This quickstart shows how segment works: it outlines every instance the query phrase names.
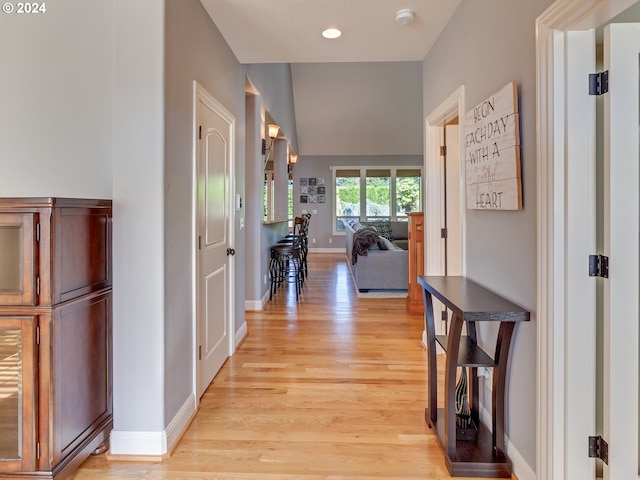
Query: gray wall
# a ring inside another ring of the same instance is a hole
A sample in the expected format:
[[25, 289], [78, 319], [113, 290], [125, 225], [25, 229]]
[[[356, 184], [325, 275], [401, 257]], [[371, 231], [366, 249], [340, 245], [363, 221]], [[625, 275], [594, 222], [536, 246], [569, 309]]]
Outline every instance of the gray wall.
[[[466, 272], [468, 276], [533, 312], [532, 322], [517, 326], [512, 346], [507, 395], [507, 434], [515, 447], [534, 470], [536, 462], [536, 319], [535, 315], [536, 299], [536, 124], [535, 98], [536, 90], [535, 65], [535, 19], [553, 1], [527, 2], [514, 2], [510, 0], [464, 0], [424, 62], [424, 111], [427, 116], [436, 108], [460, 85], [465, 85], [467, 110], [512, 80], [518, 84], [519, 98], [524, 209], [516, 212], [466, 210]], [[491, 350], [496, 334], [495, 329], [483, 329], [479, 334], [481, 343]]]
[[[171, 421], [192, 391], [193, 371], [193, 282], [194, 274], [192, 260], [195, 248], [192, 211], [194, 195], [193, 174], [193, 80], [197, 82], [234, 115], [236, 123], [235, 162], [236, 192], [244, 196], [245, 109], [244, 104], [244, 70], [228, 47], [225, 41], [198, 0], [167, 0], [165, 18], [165, 122], [164, 207], [165, 269], [164, 273], [165, 309], [164, 355], [165, 401], [165, 425]], [[235, 255], [236, 266], [235, 289], [236, 295], [235, 314], [236, 330], [244, 323], [244, 255]], [[244, 237], [239, 227], [243, 211], [236, 212], [235, 250], [244, 252]]]
[[0, 40], [2, 45], [12, 47], [0, 49], [0, 103], [2, 110], [0, 120], [0, 196], [58, 196], [112, 198], [113, 118], [114, 81], [113, 76], [114, 2], [97, 0], [56, 2], [45, 14], [35, 15], [0, 14]]

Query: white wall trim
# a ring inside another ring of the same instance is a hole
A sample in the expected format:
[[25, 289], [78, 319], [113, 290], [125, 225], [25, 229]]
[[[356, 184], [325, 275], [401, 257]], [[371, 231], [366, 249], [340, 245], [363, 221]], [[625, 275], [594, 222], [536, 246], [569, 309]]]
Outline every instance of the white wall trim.
[[195, 396], [191, 394], [164, 431], [157, 432], [141, 431], [119, 431], [113, 430], [110, 435], [110, 455], [143, 456], [162, 456], [166, 455], [180, 438], [186, 429], [197, 410]]
[[[512, 462], [513, 473], [517, 476], [518, 480], [536, 480], [536, 476], [535, 472], [520, 453], [515, 447], [506, 434], [505, 437], [505, 447], [506, 453]], [[490, 431], [492, 431], [492, 417], [490, 412], [482, 405], [480, 405], [480, 419], [483, 425]]]
[[241, 327], [235, 332], [234, 339], [234, 353], [233, 351], [234, 354], [238, 346], [244, 339], [248, 334], [248, 329], [246, 321], [241, 325]]
[[197, 411], [197, 403], [193, 392], [187, 399], [167, 427], [165, 431], [167, 451], [171, 451], [176, 442], [179, 440], [189, 425], [193, 417]]
[[167, 440], [165, 432], [159, 432], [119, 431], [113, 430], [110, 435], [110, 455], [162, 456], [167, 453]]
[[343, 247], [320, 247], [318, 248], [309, 248], [309, 254], [324, 253], [345, 253], [347, 248]]
[[264, 300], [245, 300], [245, 311], [259, 311], [263, 310], [264, 302]]

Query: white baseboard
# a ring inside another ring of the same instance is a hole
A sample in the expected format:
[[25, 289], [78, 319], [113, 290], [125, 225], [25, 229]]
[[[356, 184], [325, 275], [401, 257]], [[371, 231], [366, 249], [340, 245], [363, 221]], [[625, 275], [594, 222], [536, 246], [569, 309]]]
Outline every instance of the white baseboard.
[[[536, 480], [537, 478], [535, 472], [520, 453], [511, 442], [508, 436], [505, 435], [505, 445], [506, 453], [512, 462], [513, 473], [517, 476], [518, 480]], [[492, 420], [491, 413], [482, 405], [480, 405], [480, 419], [490, 432], [492, 429]]]
[[259, 311], [263, 310], [263, 301], [259, 300], [245, 300], [245, 311]]
[[261, 300], [245, 300], [245, 311], [263, 311], [266, 305], [269, 300], [270, 290], [267, 290], [264, 294]]
[[178, 441], [182, 434], [186, 429], [196, 411], [196, 404], [193, 392], [187, 399], [176, 415], [164, 431], [155, 432], [151, 431], [119, 431], [113, 430], [110, 435], [110, 455], [139, 456], [156, 456], [161, 457], [167, 454], [170, 450], [174, 443]]
[[247, 335], [248, 333], [248, 329], [246, 321], [241, 325], [241, 327], [235, 332], [234, 345], [234, 353], [238, 346]]
[[317, 248], [309, 248], [309, 252], [310, 254], [315, 253], [345, 253], [346, 251], [346, 247], [340, 247], [326, 248], [321, 247]]

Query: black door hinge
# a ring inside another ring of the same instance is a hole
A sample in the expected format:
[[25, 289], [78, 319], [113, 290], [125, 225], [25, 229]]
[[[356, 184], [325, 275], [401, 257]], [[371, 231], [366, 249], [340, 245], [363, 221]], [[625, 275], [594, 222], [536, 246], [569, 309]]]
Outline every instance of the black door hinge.
[[607, 256], [599, 255], [589, 255], [589, 276], [596, 277], [608, 278], [609, 272], [609, 260]]
[[441, 320], [444, 321], [448, 321], [448, 314], [447, 310], [445, 310], [441, 312]]
[[601, 459], [604, 463], [608, 465], [608, 445], [606, 441], [600, 436], [589, 436], [589, 458], [597, 458]]
[[201, 360], [202, 358], [202, 346], [199, 346], [198, 359]]
[[444, 146], [440, 146], [440, 156], [446, 156], [447, 154], [447, 149], [446, 145]]
[[199, 131], [198, 135], [200, 140], [202, 139], [202, 126], [199, 126]]
[[200, 236], [198, 236], [198, 248], [200, 251], [202, 247], [202, 243], [201, 241], [202, 237]]
[[443, 239], [447, 239], [448, 237], [448, 232], [447, 228], [441, 228], [441, 238]]
[[601, 95], [609, 91], [608, 86], [608, 71], [604, 71], [599, 73], [589, 74], [589, 95]]

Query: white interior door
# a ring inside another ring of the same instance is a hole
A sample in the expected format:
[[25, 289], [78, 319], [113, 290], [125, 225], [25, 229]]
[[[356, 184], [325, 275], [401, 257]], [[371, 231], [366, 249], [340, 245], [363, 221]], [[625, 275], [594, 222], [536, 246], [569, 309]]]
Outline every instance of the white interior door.
[[639, 171], [639, 100], [640, 24], [613, 24], [605, 28], [604, 67], [609, 73], [609, 92], [605, 95], [604, 112], [605, 190], [605, 253], [609, 258], [609, 279], [605, 282], [604, 303], [604, 320], [603, 435], [609, 446], [609, 465], [604, 466], [604, 479], [638, 479], [639, 461], [639, 394], [639, 308]]
[[197, 165], [197, 264], [197, 393], [199, 399], [232, 351], [232, 272], [233, 264], [232, 193], [233, 117], [201, 89], [197, 92], [196, 117], [198, 136], [196, 151]]

